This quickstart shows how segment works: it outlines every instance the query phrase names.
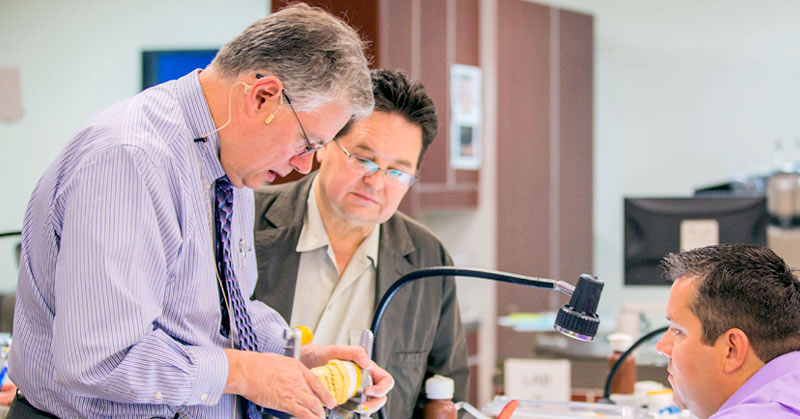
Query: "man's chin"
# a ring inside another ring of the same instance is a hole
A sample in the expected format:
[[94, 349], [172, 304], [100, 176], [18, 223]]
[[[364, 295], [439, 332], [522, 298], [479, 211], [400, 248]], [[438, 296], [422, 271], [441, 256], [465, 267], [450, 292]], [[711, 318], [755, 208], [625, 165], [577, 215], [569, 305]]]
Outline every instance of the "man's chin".
[[242, 180], [243, 186], [252, 189], [257, 189], [262, 187], [273, 182], [277, 177], [277, 173], [271, 171], [263, 172], [258, 174], [254, 174], [246, 177]]
[[683, 410], [688, 409], [688, 407], [685, 402], [681, 397], [680, 395], [673, 385], [673, 401], [675, 405], [679, 408]]
[[674, 377], [671, 373], [668, 377], [668, 380], [673, 392], [673, 401], [675, 405], [681, 409], [687, 409], [686, 405], [684, 401], [681, 397], [677, 386], [676, 386]]
[[347, 220], [351, 227], [371, 227], [382, 222], [377, 215], [365, 208], [356, 207], [344, 211], [344, 218]]

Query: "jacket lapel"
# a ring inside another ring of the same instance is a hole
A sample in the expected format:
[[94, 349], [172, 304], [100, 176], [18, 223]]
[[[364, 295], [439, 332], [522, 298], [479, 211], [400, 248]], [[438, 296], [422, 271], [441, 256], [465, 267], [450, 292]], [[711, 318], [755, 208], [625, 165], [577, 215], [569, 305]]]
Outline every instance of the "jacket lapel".
[[[409, 233], [400, 216], [394, 215], [385, 223], [381, 227], [381, 231], [375, 301], [374, 306], [376, 311], [381, 299], [393, 284], [404, 275], [414, 269], [410, 257], [415, 249]], [[396, 293], [389, 305], [388, 305], [381, 323], [378, 338], [379, 353], [376, 360], [379, 365], [386, 365], [390, 351], [400, 334], [389, 332], [393, 330], [401, 330], [405, 323], [409, 319], [405, 319], [405, 309], [408, 305], [410, 294], [405, 290], [408, 285]]]
[[258, 271], [264, 277], [259, 277], [254, 294], [256, 298], [276, 310], [288, 323], [290, 322], [296, 286], [296, 280], [277, 280], [277, 278], [296, 278], [299, 265], [300, 254], [294, 251], [301, 229], [292, 226], [271, 230], [255, 232], [255, 240], [258, 258], [257, 257]]
[[[254, 296], [276, 310], [289, 323], [291, 318], [292, 307], [296, 290], [296, 281], [301, 255], [295, 251], [302, 229], [308, 194], [315, 174], [311, 174], [298, 181], [300, 188], [291, 188], [291, 184], [265, 188], [256, 192], [257, 200], [255, 231], [254, 234], [259, 276]], [[290, 279], [292, 280], [277, 280], [277, 278]]]

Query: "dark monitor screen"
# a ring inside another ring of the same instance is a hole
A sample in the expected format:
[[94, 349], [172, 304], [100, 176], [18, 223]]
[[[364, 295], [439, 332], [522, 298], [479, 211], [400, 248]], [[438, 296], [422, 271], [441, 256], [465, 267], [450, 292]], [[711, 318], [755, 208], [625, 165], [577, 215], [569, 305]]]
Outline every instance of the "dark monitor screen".
[[669, 285], [662, 277], [662, 273], [659, 263], [662, 257], [669, 253], [717, 243], [741, 243], [766, 245], [766, 228], [768, 221], [766, 198], [762, 197], [697, 197], [675, 198], [624, 198], [624, 211], [625, 285]]
[[180, 50], [142, 51], [142, 90], [147, 88], [167, 81], [176, 79], [184, 75], [197, 68], [205, 68], [213, 59], [217, 53], [217, 49], [205, 49], [201, 50]]

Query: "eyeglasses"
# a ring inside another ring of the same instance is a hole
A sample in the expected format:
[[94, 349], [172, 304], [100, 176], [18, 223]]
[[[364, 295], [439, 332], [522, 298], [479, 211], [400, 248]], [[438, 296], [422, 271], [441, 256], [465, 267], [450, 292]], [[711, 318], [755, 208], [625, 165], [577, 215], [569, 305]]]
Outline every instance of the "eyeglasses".
[[[303, 151], [298, 154], [297, 153], [297, 157], [301, 157], [319, 150], [325, 146], [325, 144], [320, 144], [314, 145], [310, 140], [300, 120], [298, 115], [293, 106], [289, 97], [284, 89], [282, 89], [282, 94], [285, 99], [298, 123], [306, 143], [304, 147]], [[255, 76], [258, 80], [264, 77], [264, 76], [260, 74], [256, 74]]]
[[315, 145], [311, 142], [293, 106], [289, 97], [284, 89], [282, 89], [282, 93], [285, 99], [297, 121], [302, 133], [306, 143], [303, 151], [296, 155], [299, 157], [312, 153], [322, 148], [326, 145], [321, 143]]
[[347, 165], [353, 170], [363, 176], [369, 176], [380, 170], [385, 174], [386, 181], [396, 185], [410, 187], [415, 181], [417, 176], [395, 169], [380, 169], [379, 165], [373, 161], [369, 159], [352, 154], [345, 149], [336, 139], [333, 140], [344, 153], [347, 157]]

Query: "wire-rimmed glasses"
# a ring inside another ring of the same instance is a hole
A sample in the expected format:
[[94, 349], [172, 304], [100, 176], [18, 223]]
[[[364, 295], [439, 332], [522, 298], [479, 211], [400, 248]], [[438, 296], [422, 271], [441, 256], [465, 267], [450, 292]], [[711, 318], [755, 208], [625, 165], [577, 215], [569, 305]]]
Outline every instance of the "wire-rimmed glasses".
[[371, 160], [351, 153], [347, 150], [335, 139], [333, 141], [344, 153], [347, 157], [347, 164], [350, 168], [363, 176], [368, 176], [380, 170], [384, 173], [386, 181], [401, 186], [409, 187], [415, 182], [416, 176], [400, 170], [394, 169], [380, 169], [378, 164]]

